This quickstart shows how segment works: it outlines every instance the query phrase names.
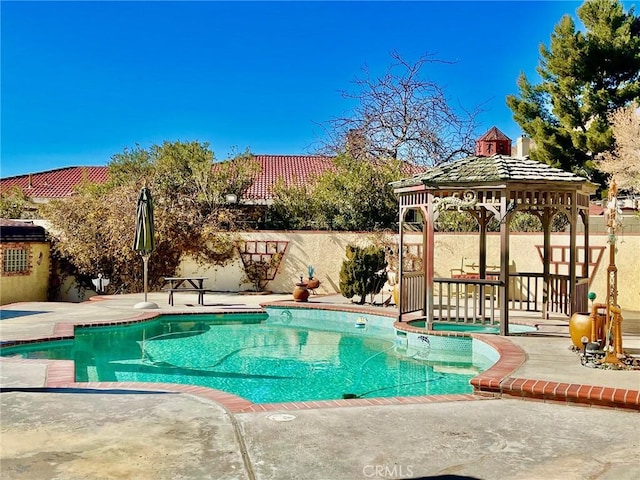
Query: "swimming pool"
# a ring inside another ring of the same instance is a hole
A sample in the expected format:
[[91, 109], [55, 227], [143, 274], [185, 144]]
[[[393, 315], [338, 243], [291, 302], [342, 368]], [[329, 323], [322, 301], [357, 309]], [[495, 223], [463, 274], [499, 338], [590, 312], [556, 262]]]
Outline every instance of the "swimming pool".
[[17, 355], [25, 358], [67, 359], [75, 361], [76, 382], [149, 382], [191, 384], [212, 388], [235, 394], [256, 403], [467, 393], [473, 392], [469, 380], [491, 366], [496, 359], [474, 347], [472, 338], [446, 339], [455, 342], [444, 349], [438, 345], [438, 337], [428, 337], [410, 344], [396, 334], [392, 319], [371, 315], [301, 309], [269, 308], [266, 314], [193, 315], [161, 316], [148, 322], [106, 327], [77, 328], [73, 340], [31, 344], [1, 348], [2, 356]]

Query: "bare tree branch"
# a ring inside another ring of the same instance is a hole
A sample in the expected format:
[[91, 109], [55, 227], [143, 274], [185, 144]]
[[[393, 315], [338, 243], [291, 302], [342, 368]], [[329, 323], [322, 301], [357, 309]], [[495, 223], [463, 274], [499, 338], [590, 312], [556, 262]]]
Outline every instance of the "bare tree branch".
[[392, 63], [383, 76], [373, 79], [367, 67], [363, 68], [364, 77], [353, 79], [354, 91], [342, 91], [343, 98], [356, 101], [356, 105], [349, 114], [329, 120], [325, 127], [326, 137], [321, 143], [321, 152], [328, 154], [335, 154], [346, 149], [355, 155], [373, 160], [392, 159], [404, 160], [421, 166], [430, 167], [452, 160], [462, 153], [470, 154], [474, 151], [476, 119], [481, 110], [477, 106], [471, 111], [460, 108], [456, 110], [448, 103], [444, 89], [436, 83], [421, 76], [425, 64], [452, 63], [437, 59], [427, 53], [413, 63], [406, 61], [398, 52], [391, 52]]
[[608, 116], [615, 139], [615, 150], [608, 152], [604, 152], [601, 156], [599, 164], [600, 169], [614, 178], [619, 188], [640, 192], [640, 106], [636, 103], [614, 111]]

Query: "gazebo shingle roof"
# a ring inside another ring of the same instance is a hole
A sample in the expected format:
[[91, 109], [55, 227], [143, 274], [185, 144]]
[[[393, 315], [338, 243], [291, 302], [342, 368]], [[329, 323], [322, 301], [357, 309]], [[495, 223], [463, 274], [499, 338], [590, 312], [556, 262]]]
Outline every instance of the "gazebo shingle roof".
[[425, 173], [416, 175], [391, 184], [395, 188], [399, 188], [415, 186], [423, 184], [430, 185], [478, 184], [515, 181], [520, 182], [563, 182], [578, 183], [589, 182], [586, 178], [577, 175], [533, 160], [500, 155], [495, 155], [490, 157], [471, 156], [433, 168]]

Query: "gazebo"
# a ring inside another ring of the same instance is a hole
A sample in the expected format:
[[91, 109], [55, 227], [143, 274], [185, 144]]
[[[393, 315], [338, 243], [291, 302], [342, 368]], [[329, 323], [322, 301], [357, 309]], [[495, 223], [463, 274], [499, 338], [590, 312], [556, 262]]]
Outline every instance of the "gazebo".
[[[499, 323], [501, 335], [509, 335], [509, 309], [541, 310], [544, 317], [555, 311], [569, 314], [587, 310], [589, 251], [589, 198], [597, 187], [585, 178], [533, 160], [497, 154], [484, 156], [488, 151], [510, 151], [510, 142], [497, 148], [486, 145], [496, 143], [496, 135], [487, 136], [495, 127], [477, 141], [476, 155], [458, 160], [391, 184], [399, 200], [399, 270], [398, 321], [421, 318], [430, 326], [433, 321], [444, 320], [468, 323]], [[455, 278], [434, 277], [435, 222], [442, 210], [455, 209], [471, 214], [479, 224], [478, 272], [471, 276], [460, 275]], [[510, 223], [515, 212], [528, 212], [540, 218], [544, 235], [542, 251], [542, 272], [510, 272]], [[569, 223], [568, 274], [550, 272], [552, 219], [558, 213], [565, 213]], [[487, 229], [492, 218], [500, 224], [500, 262], [497, 270], [487, 270]], [[406, 233], [421, 231], [421, 261], [414, 270], [407, 260]], [[524, 305], [509, 298], [510, 287], [516, 282], [530, 290]], [[583, 258], [578, 258], [577, 239], [579, 218], [584, 225]]]

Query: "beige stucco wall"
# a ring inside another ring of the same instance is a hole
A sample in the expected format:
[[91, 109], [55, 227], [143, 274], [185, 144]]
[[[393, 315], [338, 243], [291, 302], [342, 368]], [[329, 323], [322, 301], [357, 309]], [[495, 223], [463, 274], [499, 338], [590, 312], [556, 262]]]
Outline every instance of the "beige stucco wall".
[[[287, 249], [275, 279], [267, 284], [267, 289], [279, 293], [291, 292], [300, 275], [306, 277], [307, 267], [310, 263], [316, 269], [315, 275], [322, 283], [317, 293], [334, 293], [339, 291], [339, 271], [345, 256], [345, 248], [350, 243], [362, 245], [369, 243], [376, 236], [366, 233], [299, 231], [286, 232], [272, 231], [242, 233], [245, 240], [289, 241]], [[618, 269], [619, 303], [623, 309], [640, 311], [640, 233], [622, 233], [617, 242], [616, 264]], [[435, 253], [435, 276], [448, 277], [453, 269], [462, 267], [466, 270], [471, 270], [467, 265], [478, 261], [478, 234], [436, 234]], [[39, 266], [34, 263], [34, 277], [2, 277], [0, 285], [0, 297], [2, 304], [28, 300], [46, 300], [49, 265], [49, 255], [48, 244], [35, 244], [34, 259], [43, 251], [43, 260]], [[232, 292], [251, 289], [251, 284], [244, 280], [243, 265], [237, 256], [234, 261], [225, 267], [201, 267], [188, 258], [184, 259], [179, 270], [178, 275], [200, 275], [208, 277], [204, 285], [211, 290]], [[542, 263], [536, 246], [543, 243], [543, 235], [536, 233], [511, 233], [510, 238], [511, 269], [523, 272], [542, 272]], [[598, 301], [604, 301], [606, 290], [606, 272], [609, 261], [609, 253], [606, 234], [592, 233], [589, 238], [591, 246], [606, 247], [591, 284], [590, 290], [596, 292]], [[499, 234], [488, 234], [487, 260], [489, 266], [498, 264], [500, 252], [499, 243]], [[66, 301], [81, 301], [87, 298], [75, 298], [73, 284], [65, 284], [61, 290]], [[565, 233], [552, 235], [552, 245], [569, 245], [569, 235]], [[406, 242], [421, 243], [421, 235], [406, 235]], [[582, 238], [579, 234], [578, 245], [582, 245]]]
[[[246, 240], [289, 241], [276, 277], [265, 288], [276, 293], [292, 292], [301, 275], [306, 279], [308, 265], [313, 265], [315, 269], [314, 276], [322, 281], [317, 293], [334, 293], [339, 291], [339, 272], [344, 259], [346, 246], [351, 243], [364, 246], [371, 238], [370, 234], [327, 232], [293, 232], [263, 231], [259, 232], [244, 233], [240, 236]], [[234, 291], [252, 290], [252, 285], [245, 279], [242, 260], [237, 255], [235, 261], [224, 267], [201, 267], [189, 258], [184, 258], [177, 274], [209, 277], [205, 284], [208, 288], [219, 291]]]
[[[339, 271], [345, 256], [345, 249], [348, 243], [363, 245], [375, 238], [370, 234], [363, 233], [311, 232], [277, 232], [264, 231], [242, 234], [243, 239], [256, 240], [290, 241], [275, 279], [268, 284], [267, 289], [279, 293], [291, 292], [300, 275], [306, 277], [307, 265], [312, 264], [316, 270], [316, 276], [322, 283], [317, 293], [334, 293], [339, 291]], [[619, 302], [623, 309], [640, 310], [640, 234], [624, 234], [619, 239], [617, 245], [616, 263], [618, 268]], [[435, 246], [435, 276], [450, 277], [451, 269], [462, 268], [472, 271], [467, 265], [478, 262], [478, 234], [437, 234]], [[204, 286], [217, 291], [238, 291], [251, 289], [251, 285], [244, 280], [242, 263], [238, 256], [234, 262], [224, 267], [200, 267], [190, 259], [182, 260], [179, 275], [199, 275], [208, 277]], [[542, 234], [512, 233], [510, 237], [511, 270], [523, 272], [542, 272], [542, 262], [536, 246], [544, 244]], [[599, 301], [603, 301], [606, 290], [606, 272], [609, 260], [607, 236], [603, 234], [591, 234], [590, 245], [606, 247], [589, 288], [596, 293]], [[487, 261], [489, 266], [498, 265], [500, 254], [500, 234], [489, 234], [487, 241]], [[569, 234], [552, 234], [552, 245], [569, 245]], [[421, 243], [421, 235], [407, 235], [405, 241], [411, 243]], [[582, 245], [580, 236], [578, 246]]]
[[[42, 243], [30, 242], [26, 243], [15, 244], [22, 247], [27, 246], [30, 248], [30, 261], [31, 269], [29, 274], [0, 274], [0, 304], [3, 305], [11, 303], [29, 301], [46, 301], [49, 278], [50, 257], [49, 252], [49, 243]], [[9, 243], [3, 243], [3, 248], [10, 248], [13, 244]]]

